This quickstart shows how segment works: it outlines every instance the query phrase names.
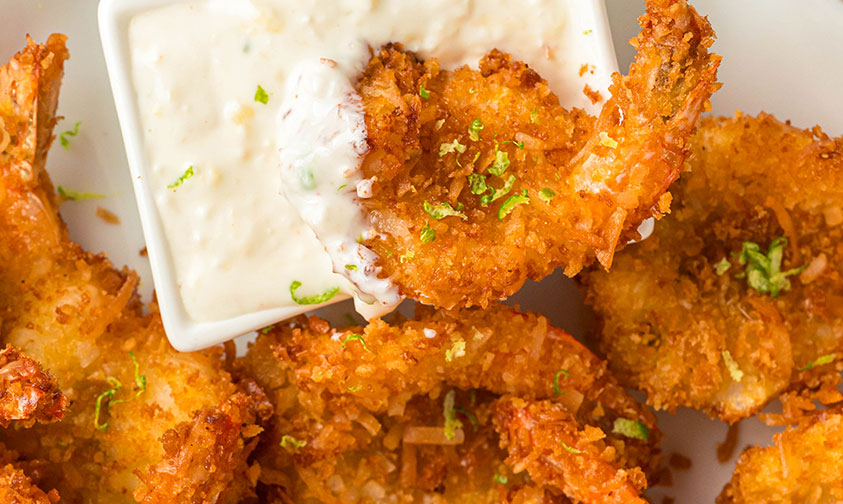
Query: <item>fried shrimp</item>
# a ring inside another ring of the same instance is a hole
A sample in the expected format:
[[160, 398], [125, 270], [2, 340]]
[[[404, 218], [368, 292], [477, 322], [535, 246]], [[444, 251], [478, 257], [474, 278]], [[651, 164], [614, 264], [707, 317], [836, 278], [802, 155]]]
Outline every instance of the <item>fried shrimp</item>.
[[496, 427], [501, 434], [501, 444], [509, 449], [508, 463], [516, 473], [526, 470], [537, 483], [558, 488], [578, 502], [597, 503], [647, 503], [640, 495], [640, 491], [646, 487], [646, 479], [642, 471], [637, 467], [627, 471], [616, 459], [619, 455], [614, 448], [605, 444], [602, 440], [606, 433], [588, 425], [581, 429], [574, 417], [563, 407], [548, 401], [529, 401], [508, 395], [497, 402], [495, 417]]
[[35, 422], [49, 423], [62, 419], [67, 408], [67, 398], [61, 393], [55, 380], [42, 370], [36, 362], [9, 345], [0, 352], [0, 426], [7, 428], [12, 421], [19, 421], [30, 425]]
[[16, 452], [8, 450], [0, 443], [0, 504], [56, 504], [61, 500], [55, 489], [45, 492], [37, 486], [38, 464], [21, 464]]
[[[238, 502], [252, 494], [254, 478], [246, 477], [251, 470], [247, 461], [259, 429], [256, 416], [241, 409], [260, 406], [260, 401], [243, 403], [231, 378], [223, 368], [220, 349], [187, 354], [177, 352], [168, 344], [156, 305], [142, 306], [135, 292], [137, 275], [126, 269], [117, 272], [103, 255], [90, 254], [71, 241], [58, 214], [58, 202], [44, 164], [50, 143], [63, 61], [67, 58], [63, 35], [52, 35], [44, 46], [29, 40], [27, 48], [0, 69], [0, 109], [5, 137], [0, 165], [0, 340], [22, 351], [52, 375], [72, 406], [61, 422], [34, 425], [24, 437], [12, 431], [0, 431], [0, 440], [25, 461], [42, 460], [39, 471], [44, 488], [57, 488], [64, 502], [127, 502], [142, 483], [135, 471], [145, 474], [148, 481], [163, 482], [160, 473], [166, 469], [170, 478], [178, 478], [178, 490], [161, 486], [159, 494], [140, 493], [147, 503], [190, 502], [198, 496], [212, 502]], [[228, 429], [214, 433], [202, 432], [209, 423], [185, 427], [196, 411]], [[40, 378], [39, 382], [52, 395], [55, 389]], [[218, 467], [204, 464], [213, 461], [223, 451]], [[7, 365], [2, 371], [21, 370]]]
[[[266, 436], [260, 461], [263, 481], [294, 489], [299, 478], [305, 478], [310, 493], [318, 483], [317, 498], [329, 503], [340, 497], [323, 485], [336, 473], [335, 456], [367, 449], [371, 439], [383, 435], [386, 450], [407, 452], [407, 444], [461, 445], [469, 429], [465, 416], [461, 418], [462, 429], [454, 429], [449, 439], [447, 421], [443, 432], [442, 413], [434, 427], [407, 430], [406, 415], [416, 415], [413, 405], [422, 398], [440, 398], [447, 413], [448, 394], [455, 394], [450, 401], [451, 411], [465, 411], [473, 390], [492, 398], [510, 393], [529, 398], [554, 399], [578, 428], [601, 433], [607, 451], [617, 456], [607, 463], [630, 471], [639, 466], [652, 475], [658, 464], [659, 433], [653, 415], [627, 395], [606, 371], [604, 364], [570, 336], [548, 325], [546, 318], [532, 314], [522, 314], [502, 305], [485, 310], [438, 311], [422, 306], [414, 319], [390, 325], [378, 320], [365, 327], [333, 330], [327, 322], [314, 317], [290, 325], [267, 328], [240, 362], [241, 372], [255, 379], [269, 394], [278, 414], [273, 431]], [[637, 437], [617, 428], [618, 423], [631, 423], [647, 435]], [[417, 468], [401, 465], [400, 473], [409, 472], [402, 485], [415, 481]], [[295, 441], [295, 457], [277, 448]], [[284, 472], [294, 459], [298, 476]], [[359, 488], [367, 482], [357, 481], [352, 488]], [[460, 478], [448, 476], [449, 485]], [[567, 497], [580, 498], [575, 492]], [[496, 461], [506, 457], [498, 453]]]
[[[600, 343], [621, 383], [644, 390], [651, 405], [672, 410], [679, 406], [693, 407], [730, 422], [752, 415], [782, 391], [806, 388], [828, 395], [840, 380], [838, 370], [843, 347], [843, 138], [831, 139], [817, 128], [802, 131], [762, 113], [756, 118], [742, 116], [703, 120], [695, 137], [687, 171], [673, 187], [678, 203], [672, 214], [659, 223], [652, 237], [618, 254], [611, 274], [593, 270], [582, 277], [588, 289], [587, 300], [598, 313]], [[837, 393], [823, 402], [841, 400]]]
[[687, 140], [716, 85], [715, 77], [720, 58], [706, 51], [714, 38], [710, 26], [685, 1], [649, 0], [636, 44], [638, 55], [626, 78], [615, 74], [612, 92], [599, 117], [591, 117], [581, 110], [565, 110], [537, 72], [495, 50], [480, 62], [478, 71], [465, 68], [441, 72], [435, 59], [422, 63], [395, 43], [375, 53], [356, 88], [362, 99], [369, 149], [361, 165], [362, 176], [371, 183], [371, 195], [359, 200], [373, 231], [361, 241], [379, 256], [379, 266], [405, 296], [440, 307], [484, 306], [515, 293], [528, 278], [539, 280], [560, 266], [571, 277], [595, 259], [609, 269], [615, 249], [637, 235], [636, 228], [647, 217], [660, 215], [669, 208], [668, 186], [677, 178], [687, 151]]
[[843, 416], [839, 409], [823, 411], [812, 415], [804, 424], [774, 436], [775, 445], [766, 448], [752, 447], [742, 452], [731, 481], [724, 488], [717, 500], [718, 504], [764, 503], [775, 504], [785, 504], [809, 502], [819, 504], [833, 503], [843, 501]]

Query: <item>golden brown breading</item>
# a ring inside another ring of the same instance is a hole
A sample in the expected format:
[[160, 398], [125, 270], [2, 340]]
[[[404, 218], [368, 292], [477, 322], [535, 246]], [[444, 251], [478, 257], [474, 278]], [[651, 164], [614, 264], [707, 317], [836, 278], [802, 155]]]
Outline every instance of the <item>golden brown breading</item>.
[[[831, 139], [818, 129], [800, 130], [762, 114], [756, 118], [743, 116], [703, 120], [695, 137], [687, 171], [672, 188], [678, 199], [672, 214], [658, 223], [652, 237], [618, 254], [611, 274], [593, 270], [582, 277], [588, 287], [588, 302], [594, 306], [601, 324], [600, 340], [611, 367], [623, 384], [647, 391], [649, 403], [659, 408], [693, 407], [730, 422], [752, 415], [786, 388], [816, 390], [827, 403], [842, 398], [830, 390], [839, 382], [839, 360], [843, 355], [843, 138]], [[770, 243], [782, 236], [788, 238], [780, 271], [807, 266], [805, 270], [784, 279], [791, 284], [776, 297], [750, 287], [748, 279], [737, 276], [745, 269], [733, 254], [741, 252], [743, 241], [756, 242], [766, 256]], [[729, 270], [717, 273], [718, 264]]]
[[257, 435], [263, 430], [255, 424], [258, 414], [266, 420], [272, 413], [271, 406], [260, 388], [253, 386], [245, 393], [236, 393], [216, 407], [209, 407], [195, 413], [192, 421], [182, 423], [164, 433], [162, 439], [165, 455], [164, 460], [152, 466], [143, 474], [138, 471], [138, 475], [144, 484], [133, 493], [138, 503], [153, 504], [174, 502], [199, 504], [209, 502], [237, 504], [245, 496], [250, 494], [257, 481], [259, 467], [249, 465], [245, 459], [257, 443]]
[[[0, 300], [2, 324], [0, 339], [24, 351], [53, 375], [73, 406], [62, 422], [32, 427], [25, 435], [10, 431], [0, 432], [0, 439], [27, 460], [44, 460], [42, 482], [59, 490], [63, 502], [128, 502], [141, 482], [134, 472], [154, 466], [160, 470], [173, 454], [202, 457], [208, 447], [191, 446], [189, 442], [196, 439], [218, 443], [211, 450], [229, 450], [226, 468], [194, 472], [181, 480], [186, 488], [168, 502], [180, 502], [180, 496], [205, 492], [209, 500], [217, 499], [218, 482], [228, 478], [244, 482], [223, 492], [228, 501], [237, 501], [252, 494], [245, 466], [252, 444], [227, 437], [189, 437], [184, 447], [175, 446], [178, 440], [168, 435], [166, 447], [161, 444], [162, 435], [194, 417], [192, 413], [218, 407], [228, 415], [227, 401], [238, 392], [224, 368], [220, 349], [191, 353], [176, 352], [167, 341], [156, 305], [149, 305], [147, 315], [135, 294], [136, 274], [128, 270], [116, 271], [103, 255], [94, 256], [70, 241], [57, 211], [57, 201], [43, 162], [52, 137], [53, 116], [61, 72], [60, 64], [66, 57], [63, 36], [53, 36], [45, 47], [32, 43], [0, 70], [0, 113], [10, 140], [4, 147], [0, 167]], [[249, 417], [241, 417], [245, 422], [240, 433], [250, 438], [257, 432]]]
[[742, 452], [731, 481], [724, 488], [717, 500], [718, 504], [762, 503], [773, 504], [787, 504], [806, 503], [823, 504], [840, 502], [843, 498], [843, 416], [839, 410], [827, 410], [814, 415], [805, 424], [774, 436], [775, 445], [766, 448], [752, 447]]
[[63, 418], [67, 405], [67, 398], [61, 393], [55, 380], [42, 370], [36, 362], [13, 347], [8, 346], [0, 352], [0, 426], [7, 428], [12, 421], [23, 421], [25, 426], [37, 422], [50, 423]]
[[30, 464], [28, 468], [21, 467], [17, 453], [6, 449], [4, 445], [0, 444], [0, 504], [56, 504], [60, 499], [56, 489], [45, 492], [37, 486], [38, 469], [38, 464]]
[[[290, 499], [304, 495], [303, 487], [326, 503], [340, 497], [324, 483], [340, 471], [342, 482], [349, 478], [337, 464], [337, 456], [350, 457], [349, 471], [360, 469], [360, 458], [374, 450], [398, 465], [397, 450], [407, 450], [407, 422], [436, 427], [423, 435], [442, 437], [443, 396], [455, 389], [457, 407], [472, 403], [470, 389], [491, 398], [508, 392], [531, 398], [552, 398], [567, 409], [577, 425], [605, 433], [606, 448], [617, 454], [613, 464], [629, 469], [639, 466], [652, 475], [658, 465], [659, 434], [652, 414], [628, 396], [605, 370], [605, 365], [567, 334], [550, 326], [544, 317], [520, 313], [500, 304], [486, 310], [438, 311], [421, 306], [415, 318], [390, 325], [378, 320], [363, 328], [332, 329], [328, 323], [315, 317], [266, 329], [240, 362], [241, 371], [256, 380], [267, 392], [277, 412], [273, 428], [263, 437], [259, 458], [263, 482], [288, 489]], [[632, 439], [612, 430], [619, 417], [637, 421], [653, 432], [647, 440]], [[478, 486], [448, 475], [446, 488], [470, 488], [472, 497], [486, 503], [487, 477]], [[376, 484], [388, 487], [387, 495], [402, 495], [399, 490], [419, 481], [414, 477], [396, 484], [394, 480], [378, 480]], [[286, 435], [306, 444], [297, 448], [294, 455], [279, 447]], [[483, 459], [502, 461], [505, 455], [485, 447]], [[483, 443], [496, 445], [494, 433], [481, 431]], [[348, 488], [360, 489], [368, 480], [357, 478]], [[458, 435], [469, 436], [466, 418]], [[294, 463], [298, 474], [290, 475], [288, 470]], [[449, 460], [448, 467], [466, 467]], [[417, 472], [403, 467], [397, 471]]]
[[501, 435], [501, 445], [509, 450], [507, 462], [515, 473], [526, 470], [532, 479], [539, 484], [558, 488], [577, 502], [601, 504], [647, 503], [639, 494], [646, 486], [646, 478], [640, 468], [624, 469], [615, 449], [603, 441], [606, 435], [602, 430], [587, 425], [581, 428], [575, 418], [563, 407], [548, 401], [529, 401], [513, 396], [505, 396], [496, 403], [495, 420], [496, 429]]
[[[648, 0], [637, 41], [638, 55], [627, 77], [614, 76], [612, 95], [597, 118], [562, 108], [543, 79], [523, 63], [512, 62], [510, 57], [494, 50], [480, 62], [479, 72], [465, 67], [452, 72], [439, 71], [436, 59], [423, 64], [396, 45], [386, 46], [373, 57], [357, 87], [363, 101], [370, 150], [361, 167], [364, 176], [373, 181], [373, 196], [360, 201], [375, 232], [362, 242], [378, 254], [383, 270], [407, 297], [441, 307], [484, 306], [515, 293], [528, 278], [541, 279], [560, 266], [570, 277], [597, 258], [604, 267], [610, 267], [615, 249], [637, 234], [635, 230], [643, 219], [666, 211], [670, 200], [662, 195], [678, 175], [687, 151], [687, 139], [713, 90], [719, 58], [706, 52], [714, 36], [707, 21], [683, 1]], [[459, 216], [433, 216], [424, 206], [447, 204], [459, 209]], [[476, 119], [482, 123], [482, 130], [469, 131]], [[422, 84], [429, 93], [427, 100], [419, 96]]]

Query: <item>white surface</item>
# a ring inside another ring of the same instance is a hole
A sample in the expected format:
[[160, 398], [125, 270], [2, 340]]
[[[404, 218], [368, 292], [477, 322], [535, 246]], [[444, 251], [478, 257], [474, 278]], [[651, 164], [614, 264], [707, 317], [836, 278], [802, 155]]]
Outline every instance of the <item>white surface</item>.
[[[177, 237], [178, 232], [163, 224], [168, 216], [157, 213], [155, 195], [148, 181], [156, 181], [154, 158], [144, 144], [141, 133], [148, 126], [141, 121], [140, 107], [132, 87], [129, 24], [133, 16], [150, 8], [188, 0], [102, 0], [99, 9], [99, 26], [124, 140], [150, 258], [163, 320], [171, 341], [179, 350], [193, 350], [214, 344], [302, 312], [309, 307], [283, 306], [215, 321], [194, 321], [179, 294], [179, 275], [175, 272], [180, 261], [168, 249], [166, 237]], [[581, 91], [586, 82], [597, 90], [604, 90], [615, 64], [602, 6], [598, 0], [579, 1], [561, 4], [567, 11], [564, 18], [570, 28], [567, 40], [574, 49], [566, 51], [549, 44], [550, 57], [539, 51], [544, 58], [534, 63], [536, 67], [552, 74], [559, 85], [552, 87], [570, 104], [593, 108]], [[520, 36], [508, 36], [502, 28], [482, 23], [479, 31], [467, 30], [466, 44], [488, 29], [491, 39], [502, 44], [512, 43], [521, 44], [536, 43], [525, 30]], [[469, 56], [458, 51], [451, 51], [444, 62], [454, 64]], [[417, 35], [419, 49], [437, 50], [436, 40], [428, 41]], [[579, 67], [586, 62], [595, 66], [594, 72], [579, 76]], [[456, 27], [443, 23], [438, 28], [444, 38]], [[187, 75], [198, 87], [208, 75]], [[543, 0], [530, 0], [537, 5]], [[383, 36], [391, 36], [388, 28]], [[58, 9], [62, 4], [52, 4]], [[481, 8], [476, 13], [486, 13]]]
[[[126, 163], [96, 30], [96, 0], [55, 0], [39, 2], [30, 0], [0, 0], [0, 54], [3, 60], [22, 47], [27, 30], [40, 42], [55, 30], [69, 34], [70, 54], [59, 110], [68, 119], [59, 125], [61, 131], [78, 119], [84, 122], [69, 152], [55, 147], [47, 164], [55, 182], [77, 190], [106, 193], [112, 197], [101, 201], [67, 203], [61, 212], [69, 224], [72, 237], [91, 250], [107, 250], [117, 264], [127, 263], [142, 274], [142, 289], [148, 300], [151, 278], [146, 261], [137, 254], [143, 243]], [[714, 99], [715, 112], [729, 114], [737, 107], [752, 114], [762, 109], [793, 120], [799, 127], [820, 124], [832, 135], [843, 135], [843, 66], [839, 64], [843, 37], [843, 2], [835, 0], [699, 0], [694, 3], [703, 14], [708, 14], [720, 38], [713, 48], [725, 57], [719, 78], [727, 84]], [[726, 426], [692, 411], [680, 411], [677, 415], [659, 414], [660, 425], [667, 435], [664, 445], [666, 455], [675, 450], [694, 459], [689, 471], [674, 471], [674, 485], [670, 488], [655, 487], [650, 493], [655, 503], [660, 503], [662, 494], [674, 497], [677, 503], [711, 503], [730, 476], [735, 460], [721, 466], [715, 458], [715, 445], [725, 438]], [[551, 322], [581, 337], [589, 317], [570, 281], [557, 274], [536, 285], [530, 282], [511, 301], [549, 316]], [[628, 0], [607, 0], [607, 5], [621, 67], [625, 69], [633, 53], [625, 42], [637, 32], [636, 17], [642, 10], [641, 3]], [[752, 443], [769, 444], [773, 431], [754, 419], [742, 423], [738, 449]], [[118, 213], [124, 224], [109, 227], [93, 216], [98, 204]], [[348, 301], [320, 310], [330, 318], [342, 322], [344, 314], [353, 311]]]

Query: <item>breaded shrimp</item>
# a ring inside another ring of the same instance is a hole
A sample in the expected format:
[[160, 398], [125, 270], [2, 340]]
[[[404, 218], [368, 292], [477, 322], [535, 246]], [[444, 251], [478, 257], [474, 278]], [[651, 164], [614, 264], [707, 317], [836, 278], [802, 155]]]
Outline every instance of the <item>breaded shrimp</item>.
[[[653, 415], [626, 394], [606, 371], [603, 363], [565, 333], [548, 325], [546, 318], [497, 305], [487, 310], [436, 311], [422, 306], [414, 319], [390, 325], [378, 320], [366, 326], [333, 331], [328, 323], [315, 317], [265, 329], [240, 363], [241, 372], [255, 379], [268, 393], [278, 413], [273, 430], [264, 437], [259, 457], [263, 481], [293, 489], [301, 477], [311, 489], [336, 473], [335, 458], [340, 454], [357, 453], [368, 448], [368, 438], [399, 436], [399, 430], [390, 434], [393, 423], [409, 413], [422, 397], [439, 398], [455, 392], [458, 407], [470, 402], [465, 391], [478, 390], [487, 396], [511, 393], [530, 398], [554, 398], [578, 427], [604, 434], [606, 449], [617, 455], [612, 463], [629, 470], [639, 466], [652, 475], [659, 463], [658, 444], [660, 437]], [[448, 444], [439, 423], [437, 427], [417, 433], [434, 444]], [[618, 422], [632, 424], [647, 434], [636, 437], [617, 428]], [[407, 444], [407, 432], [386, 446], [392, 452]], [[298, 477], [280, 476], [293, 460], [297, 466]], [[336, 494], [326, 490], [315, 498], [331, 503]], [[296, 441], [295, 457], [278, 447]], [[456, 437], [467, 435], [466, 419], [461, 430], [453, 432]], [[435, 407], [435, 416], [441, 418], [441, 408]]]
[[[827, 396], [839, 380], [839, 361], [843, 355], [843, 138], [831, 139], [818, 128], [802, 131], [763, 113], [756, 118], [739, 115], [734, 118], [705, 118], [695, 136], [687, 170], [672, 188], [678, 199], [672, 214], [659, 222], [652, 237], [618, 254], [611, 274], [593, 270], [582, 277], [588, 289], [587, 301], [598, 312], [600, 345], [622, 385], [644, 389], [652, 406], [673, 410], [679, 406], [693, 407], [730, 422], [752, 415], [783, 390], [816, 389]], [[839, 393], [824, 402], [841, 400]]]
[[[141, 483], [135, 471], [156, 473], [166, 466], [180, 472], [171, 475], [180, 478], [181, 490], [171, 494], [167, 488], [151, 502], [183, 502], [183, 496], [200, 495], [212, 502], [238, 502], [253, 493], [247, 460], [254, 444], [250, 441], [260, 429], [253, 423], [256, 416], [232, 412], [226, 405], [237, 397], [237, 388], [223, 367], [220, 349], [187, 354], [175, 351], [167, 341], [156, 305], [142, 306], [135, 293], [137, 274], [126, 269], [117, 272], [103, 255], [90, 254], [71, 241], [58, 214], [58, 202], [44, 164], [50, 143], [63, 59], [67, 57], [63, 36], [52, 35], [45, 46], [32, 42], [0, 70], [0, 115], [3, 119], [4, 143], [0, 160], [0, 302], [2, 323], [0, 341], [13, 344], [52, 375], [73, 406], [62, 422], [35, 425], [24, 434], [0, 430], [0, 440], [28, 461], [45, 460], [39, 470], [44, 488], [58, 488], [64, 502], [128, 502]], [[233, 427], [223, 433], [182, 438], [164, 433], [186, 431], [180, 424], [189, 421], [197, 411], [234, 416]], [[189, 459], [224, 450], [226, 463], [217, 468], [180, 464], [173, 456]], [[226, 482], [235, 480], [239, 483], [223, 489]], [[196, 439], [206, 444], [190, 445]]]
[[56, 504], [61, 500], [56, 490], [44, 491], [37, 485], [38, 464], [31, 464], [21, 463], [16, 452], [8, 450], [4, 445], [0, 444], [0, 504]]
[[742, 453], [731, 480], [724, 488], [717, 500], [717, 504], [765, 503], [770, 504], [791, 504], [802, 503], [825, 504], [841, 502], [843, 498], [843, 416], [839, 409], [823, 411], [812, 415], [804, 424], [774, 436], [774, 447], [750, 447]]
[[507, 462], [516, 473], [526, 470], [534, 481], [540, 484], [558, 488], [577, 502], [600, 504], [647, 503], [639, 494], [646, 486], [646, 479], [640, 468], [622, 469], [615, 449], [602, 441], [606, 434], [599, 429], [589, 426], [581, 427], [573, 416], [563, 407], [548, 401], [528, 401], [514, 396], [506, 396], [497, 401], [495, 415], [495, 427], [501, 435], [501, 445], [509, 450]]
[[0, 352], [0, 426], [7, 428], [12, 421], [30, 425], [36, 422], [48, 423], [57, 421], [62, 419], [67, 408], [67, 398], [61, 393], [55, 380], [42, 370], [36, 362], [9, 345]]
[[[609, 269], [615, 249], [623, 246], [644, 219], [664, 213], [669, 207], [668, 187], [677, 177], [688, 150], [687, 141], [700, 113], [717, 87], [715, 76], [720, 57], [707, 53], [714, 36], [707, 21], [683, 1], [648, 0], [637, 41], [638, 55], [627, 76], [614, 75], [611, 94], [599, 117], [591, 117], [581, 110], [565, 110], [537, 72], [495, 50], [480, 62], [478, 71], [465, 67], [452, 71], [440, 71], [436, 59], [422, 63], [395, 43], [376, 51], [357, 87], [363, 103], [369, 150], [361, 165], [362, 176], [371, 183], [371, 197], [359, 200], [373, 232], [361, 238], [363, 244], [378, 254], [380, 267], [406, 297], [444, 308], [482, 306], [515, 293], [528, 278], [539, 280], [560, 266], [571, 277], [595, 259]], [[345, 272], [353, 280], [357, 272]]]

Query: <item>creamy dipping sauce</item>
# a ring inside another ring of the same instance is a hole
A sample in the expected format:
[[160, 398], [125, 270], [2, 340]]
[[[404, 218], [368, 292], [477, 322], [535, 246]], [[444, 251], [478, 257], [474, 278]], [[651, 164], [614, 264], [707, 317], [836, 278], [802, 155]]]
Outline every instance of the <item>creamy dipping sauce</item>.
[[[295, 280], [302, 283], [295, 295], [312, 296], [333, 289], [359, 297], [358, 310], [369, 318], [387, 310], [400, 299], [389, 280], [378, 280], [370, 255], [355, 240], [366, 229], [355, 198], [366, 197], [366, 182], [355, 175], [360, 156], [365, 152], [365, 126], [352, 87], [369, 58], [369, 49], [395, 40], [424, 57], [438, 57], [445, 70], [465, 64], [474, 66], [489, 49], [499, 48], [528, 63], [546, 78], [564, 105], [596, 109], [580, 92], [586, 83], [603, 92], [608, 85], [609, 69], [577, 78], [588, 31], [572, 30], [572, 18], [585, 2], [578, 0], [425, 0], [210, 0], [169, 5], [144, 12], [132, 18], [129, 31], [133, 73], [148, 160], [147, 177], [159, 212], [186, 311], [196, 321], [220, 320], [270, 308], [296, 305], [289, 288]], [[309, 200], [299, 189], [310, 186], [318, 192], [333, 191], [332, 197]], [[299, 215], [299, 210], [320, 235], [322, 244]], [[334, 270], [351, 276], [362, 292]], [[341, 191], [337, 180], [350, 180]]]

